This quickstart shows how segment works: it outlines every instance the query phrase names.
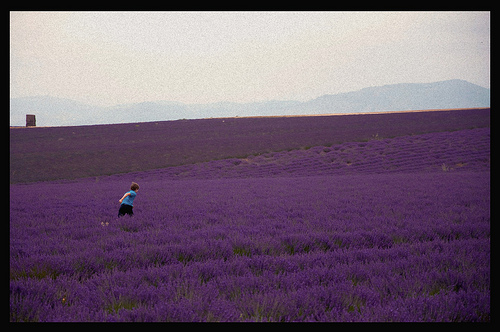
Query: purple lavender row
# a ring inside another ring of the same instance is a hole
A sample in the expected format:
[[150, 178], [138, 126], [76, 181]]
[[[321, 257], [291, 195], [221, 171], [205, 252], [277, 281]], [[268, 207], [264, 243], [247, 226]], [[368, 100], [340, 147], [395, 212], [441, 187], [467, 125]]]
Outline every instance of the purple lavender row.
[[194, 179], [245, 178], [287, 176], [362, 174], [406, 172], [478, 171], [490, 169], [490, 128], [480, 128], [450, 132], [442, 132], [419, 135], [397, 137], [390, 139], [373, 139], [366, 142], [349, 142], [341, 144], [328, 146], [318, 146], [302, 149], [278, 152], [271, 152], [243, 158], [233, 158], [202, 163], [168, 168], [139, 174], [150, 174], [159, 179]]
[[[115, 220], [115, 192], [122, 192], [118, 180], [128, 181], [130, 174], [100, 179], [87, 179], [71, 182], [11, 185], [10, 248], [10, 320], [15, 321], [431, 321], [488, 321], [490, 317], [490, 195], [489, 174], [488, 170], [480, 171], [323, 176], [174, 181], [158, 179], [154, 173], [143, 173], [135, 217]], [[82, 204], [78, 195], [84, 195], [88, 198]]]
[[262, 153], [326, 145], [336, 145], [344, 142], [367, 141], [374, 138], [381, 139], [407, 135], [490, 127], [490, 108], [480, 109], [431, 112], [282, 118], [249, 118], [192, 120], [92, 126], [19, 129], [10, 129], [10, 183], [42, 181], [105, 175], [162, 168], [236, 157], [241, 159]]

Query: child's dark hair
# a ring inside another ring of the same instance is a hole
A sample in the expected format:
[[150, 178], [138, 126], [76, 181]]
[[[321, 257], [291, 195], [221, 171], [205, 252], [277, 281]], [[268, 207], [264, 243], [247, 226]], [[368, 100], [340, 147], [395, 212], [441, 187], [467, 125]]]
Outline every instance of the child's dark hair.
[[134, 191], [139, 189], [139, 185], [137, 183], [133, 182], [132, 181], [131, 188], [130, 186], [131, 190], [135, 190]]

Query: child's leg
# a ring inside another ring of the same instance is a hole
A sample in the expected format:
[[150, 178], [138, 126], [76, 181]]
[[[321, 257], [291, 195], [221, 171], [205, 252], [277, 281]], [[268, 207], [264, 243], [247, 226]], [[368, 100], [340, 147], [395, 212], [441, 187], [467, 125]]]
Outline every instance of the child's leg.
[[122, 204], [120, 207], [120, 208], [118, 212], [118, 217], [124, 216], [126, 212], [125, 207], [127, 205]]
[[133, 207], [129, 205], [123, 204], [120, 207], [119, 214], [118, 212], [118, 217], [123, 216], [126, 214], [130, 215], [131, 217], [133, 214]]
[[127, 206], [127, 212], [125, 212], [131, 216], [133, 216], [133, 207], [131, 206]]

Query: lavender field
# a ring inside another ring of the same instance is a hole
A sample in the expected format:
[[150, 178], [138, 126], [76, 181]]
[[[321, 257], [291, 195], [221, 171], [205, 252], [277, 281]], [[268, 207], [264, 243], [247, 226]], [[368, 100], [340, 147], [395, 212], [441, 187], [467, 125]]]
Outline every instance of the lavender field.
[[[294, 137], [294, 148], [282, 142], [271, 148], [238, 141], [239, 154], [220, 159], [226, 151], [204, 156], [210, 161], [111, 175], [100, 174], [81, 178], [79, 173], [67, 180], [10, 184], [10, 321], [218, 321], [457, 321], [480, 322], [490, 321], [490, 128], [484, 113], [466, 121], [457, 119], [471, 114], [447, 112], [437, 112], [443, 121], [430, 126], [432, 130], [416, 131], [411, 121], [397, 133], [364, 131], [363, 127], [349, 127], [336, 144], [334, 135], [325, 138], [326, 128], [313, 139], [310, 134]], [[133, 180], [141, 185], [134, 205], [134, 216], [117, 219], [118, 201]], [[43, 172], [39, 171], [32, 176], [43, 180]]]
[[285, 151], [315, 146], [338, 144], [345, 142], [367, 141], [375, 138], [389, 138], [407, 135], [488, 127], [490, 122], [490, 109], [466, 109], [449, 111], [331, 116], [299, 117], [209, 119], [69, 127], [10, 129], [10, 183], [17, 183], [63, 179], [70, 179], [156, 169], [222, 159], [255, 155], [266, 152]]

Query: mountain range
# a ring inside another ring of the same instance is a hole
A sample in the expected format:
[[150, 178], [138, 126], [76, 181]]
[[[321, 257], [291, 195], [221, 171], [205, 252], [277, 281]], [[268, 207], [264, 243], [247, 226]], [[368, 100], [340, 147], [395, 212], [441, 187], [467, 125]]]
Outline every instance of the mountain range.
[[407, 83], [365, 88], [357, 91], [322, 96], [305, 102], [290, 100], [280, 101], [274, 100], [270, 101], [247, 103], [221, 102], [206, 104], [186, 104], [170, 101], [153, 101], [104, 107], [94, 106], [72, 100], [47, 96], [10, 98], [10, 126], [25, 126], [26, 114], [36, 114], [37, 126], [66, 126], [141, 122], [218, 117], [296, 115], [307, 115], [337, 113], [352, 113], [413, 110], [490, 107], [490, 90], [463, 80], [455, 79], [431, 83]]

